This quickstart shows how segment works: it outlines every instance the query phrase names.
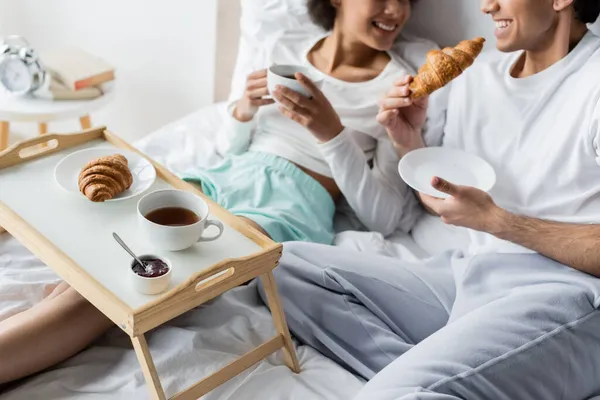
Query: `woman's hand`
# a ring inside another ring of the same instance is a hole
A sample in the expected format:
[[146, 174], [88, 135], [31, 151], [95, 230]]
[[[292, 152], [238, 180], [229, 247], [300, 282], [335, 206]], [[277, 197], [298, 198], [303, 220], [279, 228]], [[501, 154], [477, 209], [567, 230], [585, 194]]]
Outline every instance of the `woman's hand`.
[[308, 98], [295, 91], [283, 86], [277, 86], [274, 96], [280, 103], [280, 112], [284, 115], [305, 127], [321, 142], [327, 142], [331, 140], [341, 133], [344, 128], [338, 115], [331, 104], [318, 87], [309, 79], [301, 73], [296, 73], [295, 76], [298, 82], [310, 93], [312, 97]]
[[254, 72], [247, 77], [246, 89], [242, 98], [238, 101], [235, 109], [233, 113], [234, 118], [242, 122], [247, 122], [253, 119], [259, 108], [262, 106], [273, 104], [275, 100], [269, 99], [265, 99], [262, 97], [268, 95], [267, 82], [267, 70], [265, 69]]
[[402, 154], [425, 146], [422, 137], [422, 131], [426, 118], [428, 103], [428, 97], [424, 97], [414, 100], [410, 96], [411, 92], [408, 85], [412, 82], [412, 76], [408, 75], [395, 82], [394, 87], [388, 91], [384, 97], [379, 103], [380, 107], [379, 113], [376, 120], [385, 127], [391, 139], [395, 146]]

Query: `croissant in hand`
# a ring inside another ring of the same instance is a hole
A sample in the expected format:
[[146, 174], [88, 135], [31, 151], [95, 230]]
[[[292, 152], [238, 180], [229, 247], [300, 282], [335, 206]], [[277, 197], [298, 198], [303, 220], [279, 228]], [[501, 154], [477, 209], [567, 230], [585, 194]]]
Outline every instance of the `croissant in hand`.
[[88, 199], [94, 202], [103, 202], [111, 199], [129, 188], [133, 182], [133, 178], [126, 158], [122, 155], [117, 154], [109, 156], [103, 157], [90, 161], [81, 171], [78, 179], [80, 192], [84, 194]]
[[426, 58], [426, 62], [419, 70], [409, 87], [411, 90], [411, 97], [416, 98], [432, 94], [435, 91], [445, 86], [472, 65], [481, 52], [485, 42], [485, 38], [475, 38], [477, 39], [461, 41], [455, 48], [450, 47], [439, 50], [433, 50], [428, 53]]

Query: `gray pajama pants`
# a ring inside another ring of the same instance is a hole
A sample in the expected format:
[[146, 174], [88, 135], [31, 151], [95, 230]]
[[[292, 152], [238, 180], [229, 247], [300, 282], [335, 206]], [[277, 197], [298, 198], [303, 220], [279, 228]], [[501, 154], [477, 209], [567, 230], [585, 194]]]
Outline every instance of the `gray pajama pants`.
[[[410, 264], [397, 259], [352, 252], [340, 248], [304, 243], [285, 243], [283, 256], [275, 275], [290, 328], [294, 336], [369, 381], [355, 399], [364, 400], [435, 399], [582, 400], [600, 393], [600, 280], [535, 254], [490, 254], [468, 258], [456, 253], [433, 258], [421, 264]], [[259, 290], [264, 300], [264, 292], [259, 282]]]

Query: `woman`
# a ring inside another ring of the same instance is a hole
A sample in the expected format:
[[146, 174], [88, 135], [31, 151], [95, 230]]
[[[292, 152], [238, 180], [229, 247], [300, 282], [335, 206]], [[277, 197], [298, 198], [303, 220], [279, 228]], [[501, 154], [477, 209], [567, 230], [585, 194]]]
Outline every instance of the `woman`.
[[[265, 70], [249, 75], [245, 95], [231, 107], [233, 128], [221, 134], [219, 148], [230, 154], [219, 167], [191, 174], [186, 178], [200, 181], [204, 191], [236, 215], [246, 218], [277, 241], [302, 240], [330, 243], [333, 237], [332, 221], [336, 202], [343, 194], [367, 228], [388, 234], [399, 226], [410, 230], [410, 213], [403, 213], [409, 194], [396, 172], [398, 157], [385, 132], [376, 120], [378, 109], [377, 101], [398, 77], [415, 71], [390, 51], [410, 14], [410, 0], [308, 0], [312, 20], [331, 33], [299, 42], [295, 38], [283, 38], [271, 55], [271, 62], [301, 64], [320, 72], [326, 78], [321, 91], [303, 76], [296, 77], [313, 94], [311, 99], [281, 88], [273, 94], [283, 105], [278, 108], [267, 95]], [[63, 283], [49, 296], [33, 308], [0, 322], [0, 384], [32, 374], [64, 360], [80, 351], [113, 326], [112, 322], [67, 285]], [[421, 47], [415, 59], [422, 61], [426, 50]]]
[[307, 5], [312, 18], [327, 34], [300, 34], [296, 32], [282, 36], [267, 56], [266, 65], [279, 64], [301, 65], [325, 79], [320, 90], [302, 74], [295, 76], [311, 95], [310, 99], [284, 87], [271, 94], [281, 103], [276, 105], [268, 93], [266, 68], [249, 75], [243, 97], [229, 106], [230, 120], [218, 136], [218, 148], [227, 158], [214, 169], [193, 171], [184, 176], [185, 180], [199, 182], [203, 191], [234, 214], [244, 218], [276, 241], [306, 241], [331, 244], [334, 238], [333, 221], [337, 201], [344, 196], [364, 227], [387, 236], [399, 228], [409, 231], [417, 214], [406, 209], [414, 204], [411, 193], [400, 179], [397, 169], [399, 159], [384, 129], [376, 121], [377, 101], [398, 78], [412, 71], [408, 64], [391, 50], [411, 11], [410, 0], [310, 0]]

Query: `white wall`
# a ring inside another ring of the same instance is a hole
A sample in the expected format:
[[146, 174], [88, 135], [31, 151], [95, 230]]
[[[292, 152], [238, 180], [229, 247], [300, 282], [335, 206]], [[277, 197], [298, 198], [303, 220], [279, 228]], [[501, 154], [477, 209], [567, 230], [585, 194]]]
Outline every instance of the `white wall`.
[[433, 40], [441, 46], [453, 46], [462, 40], [481, 36], [494, 43], [494, 25], [490, 17], [483, 14], [480, 10], [480, 0], [419, 0], [415, 5], [413, 17], [407, 27], [410, 31]]
[[19, 22], [22, 18], [20, 13], [21, 9], [20, 5], [18, 1], [8, 0], [0, 0], [0, 36], [4, 36], [15, 30], [19, 29]]
[[[213, 92], [216, 34], [216, 12], [217, 0], [41, 0], [0, 0], [0, 34], [17, 33], [25, 36], [32, 45], [41, 51], [64, 45], [79, 46], [106, 59], [117, 68], [117, 94], [115, 100], [103, 110], [92, 116], [93, 123], [106, 125], [112, 130], [132, 141], [169, 122], [212, 102]], [[79, 128], [76, 120], [65, 123], [52, 123], [49, 131], [67, 131]], [[18, 134], [30, 135], [36, 132], [36, 126], [19, 124], [14, 127]]]
[[[433, 40], [441, 46], [453, 46], [462, 40], [481, 36], [487, 39], [486, 50], [495, 49], [494, 24], [490, 16], [485, 15], [480, 9], [480, 0], [419, 0], [415, 6], [413, 17], [407, 27], [410, 31]], [[591, 29], [600, 34], [600, 18]]]

